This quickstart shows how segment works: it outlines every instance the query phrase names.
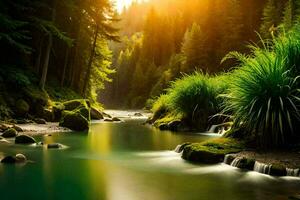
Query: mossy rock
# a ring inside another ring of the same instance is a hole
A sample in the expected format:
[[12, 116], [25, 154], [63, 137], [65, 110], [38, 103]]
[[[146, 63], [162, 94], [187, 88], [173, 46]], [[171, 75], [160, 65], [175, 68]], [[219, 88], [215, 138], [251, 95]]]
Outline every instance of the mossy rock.
[[99, 120], [104, 119], [104, 116], [103, 115], [99, 110], [92, 106], [90, 110], [91, 119], [95, 120]]
[[90, 109], [88, 107], [82, 106], [80, 107], [76, 108], [78, 109], [73, 110], [73, 112], [78, 112], [83, 116], [89, 121], [90, 121]]
[[76, 111], [64, 111], [64, 113], [61, 121], [59, 125], [63, 127], [65, 127], [75, 131], [84, 131], [89, 129], [89, 122], [80, 112]]
[[189, 161], [202, 163], [209, 164], [213, 164], [223, 162], [226, 154], [235, 153], [239, 152], [243, 149], [243, 145], [239, 142], [233, 139], [223, 138], [218, 138], [220, 139], [215, 139], [211, 140], [201, 143], [196, 143], [185, 146], [183, 150], [182, 158]]
[[252, 170], [253, 170], [255, 164], [255, 160], [254, 159], [250, 159], [243, 157], [245, 158], [241, 158], [241, 159], [237, 166], [235, 166], [241, 169]]
[[16, 103], [15, 108], [15, 112], [17, 115], [18, 116], [24, 116], [29, 112], [30, 108], [29, 104], [24, 100], [23, 99], [19, 99]]
[[31, 144], [36, 143], [35, 139], [33, 137], [26, 135], [20, 135], [15, 138], [15, 143], [18, 144]]
[[43, 111], [42, 118], [49, 122], [51, 122], [55, 121], [55, 117], [53, 112], [54, 111], [48, 108], [44, 108]]
[[116, 117], [113, 117], [112, 120], [114, 122], [121, 122], [122, 120]]
[[52, 108], [54, 116], [54, 121], [58, 121], [57, 122], [61, 120], [62, 114], [62, 113], [65, 109], [65, 107], [62, 103], [58, 103], [58, 102], [54, 104]]
[[168, 124], [164, 123], [162, 125], [161, 123], [158, 127], [159, 129], [163, 131], [164, 130], [169, 130], [169, 128]]
[[17, 136], [17, 132], [14, 128], [10, 128], [6, 130], [5, 130], [2, 135], [2, 137], [6, 138], [10, 138], [15, 137]]
[[16, 125], [14, 125], [13, 128], [18, 132], [23, 132], [23, 129], [20, 127]]
[[270, 174], [268, 175], [277, 176], [286, 176], [287, 174], [286, 167], [281, 165], [275, 165], [277, 164], [273, 165], [272, 165], [270, 170]]
[[1, 163], [8, 164], [13, 164], [17, 162], [16, 158], [13, 156], [8, 156], [4, 157], [1, 161]]
[[77, 109], [79, 107], [83, 107], [90, 108], [90, 104], [88, 100], [84, 99], [76, 99], [78, 100], [73, 100], [65, 102], [63, 104], [65, 108], [65, 110], [70, 111]]
[[168, 123], [168, 129], [172, 131], [178, 131], [180, 126], [182, 125], [182, 122], [179, 120], [175, 120]]

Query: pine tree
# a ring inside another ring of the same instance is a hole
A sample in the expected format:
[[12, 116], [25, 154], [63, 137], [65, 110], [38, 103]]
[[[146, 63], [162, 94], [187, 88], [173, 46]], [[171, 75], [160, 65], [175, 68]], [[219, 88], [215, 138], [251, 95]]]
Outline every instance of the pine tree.
[[292, 28], [293, 26], [297, 21], [300, 16], [300, 2], [297, 0], [289, 0], [286, 4], [284, 12], [283, 23], [285, 29], [288, 30]]
[[185, 34], [184, 39], [182, 46], [182, 53], [184, 57], [184, 62], [182, 71], [186, 72], [190, 72], [196, 69], [199, 69], [206, 70], [205, 65], [204, 67], [205, 62], [206, 54], [203, 48], [204, 42], [205, 39], [202, 31], [199, 25], [195, 23], [194, 23], [191, 28], [187, 30]]

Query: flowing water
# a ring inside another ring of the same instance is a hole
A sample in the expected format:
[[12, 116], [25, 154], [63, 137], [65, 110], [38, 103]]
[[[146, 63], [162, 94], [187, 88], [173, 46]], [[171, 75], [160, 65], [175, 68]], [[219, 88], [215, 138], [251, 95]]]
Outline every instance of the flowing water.
[[300, 190], [300, 178], [276, 178], [252, 172], [245, 172], [224, 164], [212, 165], [196, 165], [186, 162], [180, 158], [180, 155], [172, 150], [179, 144], [186, 142], [200, 142], [216, 136], [212, 134], [190, 134], [163, 132], [149, 126], [140, 125], [145, 119], [135, 118], [133, 119], [124, 119], [124, 123], [110, 123], [98, 122], [92, 123], [90, 134], [78, 133], [56, 133], [49, 137], [40, 136], [35, 139], [48, 143], [59, 142], [69, 147], [62, 150], [48, 150], [40, 147], [28, 146], [0, 145], [0, 151], [9, 154], [23, 153], [34, 162], [23, 165], [0, 165], [0, 199], [49, 200], [67, 199], [74, 200], [216, 200], [220, 199], [225, 200], [261, 200], [270, 199], [275, 200], [288, 199], [288, 196], [297, 194]]

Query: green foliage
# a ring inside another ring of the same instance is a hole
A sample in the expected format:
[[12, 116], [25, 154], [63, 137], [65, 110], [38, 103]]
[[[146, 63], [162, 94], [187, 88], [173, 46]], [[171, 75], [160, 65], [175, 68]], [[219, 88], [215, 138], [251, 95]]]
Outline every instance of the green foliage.
[[229, 54], [227, 58], [232, 57], [238, 59], [241, 63], [241, 67], [235, 71], [225, 105], [226, 105], [225, 112], [233, 113], [236, 126], [243, 125], [248, 133], [253, 133], [259, 141], [262, 146], [278, 146], [287, 144], [293, 141], [298, 125], [300, 117], [299, 112], [300, 95], [299, 86], [299, 73], [295, 73], [295, 69], [299, 66], [299, 41], [294, 35], [284, 36], [274, 40], [274, 50], [266, 48], [262, 49], [251, 45], [252, 53], [251, 57], [236, 53]]
[[209, 117], [210, 117], [216, 114], [220, 111], [220, 104], [222, 100], [219, 96], [221, 94], [226, 90], [228, 86], [227, 82], [229, 78], [225, 75], [217, 77], [212, 77], [196, 71], [193, 75], [186, 75], [179, 79], [173, 82], [168, 90], [166, 95], [162, 95], [153, 105], [152, 111], [154, 112], [154, 116], [161, 116], [161, 113], [172, 112], [180, 114], [183, 118], [187, 120], [195, 127], [203, 131], [207, 128], [208, 124]]

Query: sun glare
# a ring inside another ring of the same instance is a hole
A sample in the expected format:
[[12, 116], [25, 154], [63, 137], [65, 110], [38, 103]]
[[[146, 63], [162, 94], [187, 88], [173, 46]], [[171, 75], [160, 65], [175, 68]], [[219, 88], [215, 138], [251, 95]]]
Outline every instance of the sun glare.
[[127, 7], [133, 2], [140, 2], [144, 0], [112, 0], [115, 4], [115, 6], [118, 12], [123, 12], [121, 11], [125, 8], [123, 7]]

